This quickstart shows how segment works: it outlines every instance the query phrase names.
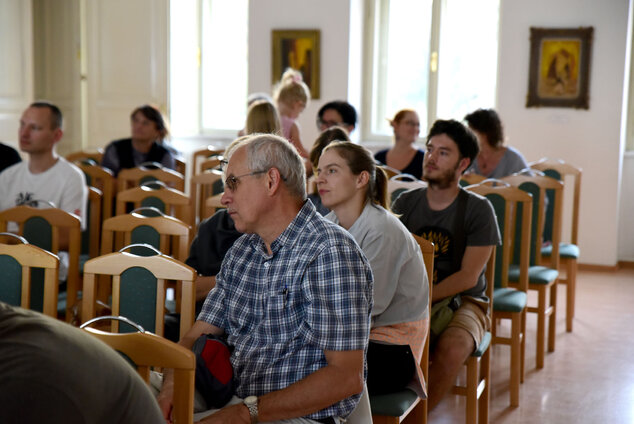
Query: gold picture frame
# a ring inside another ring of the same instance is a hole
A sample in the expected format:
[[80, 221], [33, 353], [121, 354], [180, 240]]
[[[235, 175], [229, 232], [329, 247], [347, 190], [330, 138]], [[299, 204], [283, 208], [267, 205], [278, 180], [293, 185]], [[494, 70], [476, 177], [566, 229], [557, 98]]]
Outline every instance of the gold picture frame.
[[529, 84], [526, 107], [566, 107], [584, 109], [589, 109], [589, 88], [591, 53], [591, 46], [593, 38], [593, 27], [565, 28], [546, 28], [530, 27], [530, 34], [531, 46], [530, 51]]
[[301, 71], [304, 81], [310, 89], [312, 99], [320, 99], [320, 30], [272, 30], [272, 84], [278, 83], [284, 71], [289, 67]]

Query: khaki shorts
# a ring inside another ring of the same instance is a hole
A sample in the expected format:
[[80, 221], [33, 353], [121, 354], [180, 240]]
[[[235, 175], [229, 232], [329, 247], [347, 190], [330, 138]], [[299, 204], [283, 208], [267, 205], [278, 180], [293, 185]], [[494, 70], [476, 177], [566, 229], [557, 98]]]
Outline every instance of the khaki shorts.
[[486, 314], [490, 303], [471, 297], [463, 296], [461, 299], [461, 306], [455, 311], [451, 321], [447, 327], [458, 327], [463, 329], [469, 333], [473, 338], [476, 348], [482, 340], [486, 331], [490, 330], [491, 324], [490, 317]]

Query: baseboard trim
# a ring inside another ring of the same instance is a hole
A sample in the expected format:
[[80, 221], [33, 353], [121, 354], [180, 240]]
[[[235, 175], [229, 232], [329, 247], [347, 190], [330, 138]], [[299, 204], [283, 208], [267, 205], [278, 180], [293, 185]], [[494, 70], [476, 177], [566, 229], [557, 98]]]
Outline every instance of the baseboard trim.
[[618, 271], [620, 267], [620, 263], [615, 265], [604, 265], [590, 264], [586, 264], [578, 263], [578, 271], [586, 271], [609, 272], [614, 272]]
[[634, 261], [619, 261], [618, 264], [619, 268], [626, 269], [634, 269]]

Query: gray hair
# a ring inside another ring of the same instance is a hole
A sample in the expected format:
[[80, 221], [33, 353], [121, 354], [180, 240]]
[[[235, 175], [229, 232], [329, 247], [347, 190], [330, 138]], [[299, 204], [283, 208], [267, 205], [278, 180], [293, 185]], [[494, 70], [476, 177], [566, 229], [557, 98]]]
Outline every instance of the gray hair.
[[306, 170], [302, 159], [294, 146], [282, 137], [271, 134], [252, 134], [234, 140], [227, 148], [225, 154], [226, 160], [230, 160], [231, 157], [236, 150], [242, 147], [246, 147], [247, 161], [248, 168], [252, 171], [267, 170], [271, 168], [276, 168], [281, 175], [284, 183], [290, 193], [304, 200], [306, 199]]

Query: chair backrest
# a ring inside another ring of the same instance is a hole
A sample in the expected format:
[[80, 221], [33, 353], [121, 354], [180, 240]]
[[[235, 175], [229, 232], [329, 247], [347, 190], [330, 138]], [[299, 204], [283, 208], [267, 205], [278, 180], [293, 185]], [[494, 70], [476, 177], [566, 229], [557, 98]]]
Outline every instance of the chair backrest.
[[185, 261], [188, 254], [190, 233], [191, 227], [177, 218], [166, 216], [154, 216], [150, 217], [135, 213], [116, 216], [103, 221], [101, 251], [102, 255], [118, 250], [125, 246], [135, 243], [145, 243], [152, 246], [164, 254], [172, 256], [181, 261]]
[[[431, 304], [433, 285], [434, 261], [434, 256], [435, 252], [433, 243], [419, 236], [412, 234], [412, 235], [420, 247], [425, 265], [427, 275], [429, 284], [429, 288], [428, 317], [431, 317]], [[426, 381], [425, 380], [426, 387], [428, 382], [429, 349], [430, 340], [429, 332], [429, 328], [423, 349], [423, 353], [420, 364]], [[427, 412], [427, 405], [425, 405], [425, 417]]]
[[[115, 252], [89, 260], [84, 266], [84, 290], [82, 304], [82, 323], [95, 316], [96, 298], [96, 275], [108, 276], [112, 286], [112, 314], [125, 316], [150, 331], [162, 336], [165, 308], [166, 281], [174, 280], [178, 282], [179, 293], [181, 304], [181, 315], [180, 334], [182, 335], [192, 327], [194, 321], [195, 299], [195, 283], [196, 273], [194, 269], [177, 260], [165, 255], [139, 256], [129, 253]], [[120, 324], [116, 321], [112, 321], [112, 332], [118, 332]], [[100, 285], [105, 281], [100, 278]]]
[[66, 160], [70, 162], [81, 161], [86, 160], [84, 159], [89, 159], [97, 163], [97, 164], [101, 163], [103, 156], [104, 152], [104, 148], [98, 148], [97, 150], [91, 151], [80, 150], [80, 151], [73, 152], [65, 156]]
[[467, 173], [462, 175], [459, 181], [460, 186], [465, 187], [470, 185], [477, 184], [485, 180], [486, 178], [487, 177], [477, 174], [471, 173]]
[[181, 157], [176, 157], [174, 158], [175, 162], [175, 171], [179, 172], [181, 174], [185, 177], [187, 174], [187, 170], [186, 161]]
[[396, 169], [390, 167], [386, 165], [381, 165], [383, 166], [380, 166], [386, 174], [388, 178], [391, 178], [395, 176], [400, 174], [400, 171]]
[[109, 169], [105, 168], [94, 162], [83, 160], [78, 160], [73, 163], [82, 170], [86, 177], [87, 184], [98, 189], [102, 192], [102, 211], [101, 215], [105, 220], [113, 215], [114, 207], [114, 201], [116, 189], [116, 180], [113, 174]]
[[166, 168], [161, 168], [155, 169], [144, 166], [136, 167], [135, 168], [123, 169], [119, 172], [117, 179], [117, 193], [133, 187], [138, 186], [145, 182], [158, 180], [183, 192], [184, 192], [184, 179], [183, 175], [176, 171]]
[[[570, 229], [570, 243], [578, 245], [578, 229], [580, 205], [580, 192], [582, 169], [574, 166], [562, 160], [543, 158], [538, 161], [529, 164], [530, 168], [542, 171], [545, 175], [558, 180], [564, 183], [564, 193], [568, 192], [565, 181], [568, 177], [572, 178], [573, 183], [571, 207], [571, 211], [570, 215], [566, 214], [569, 219], [570, 227], [563, 227], [563, 222], [566, 221], [562, 216], [562, 231], [565, 233], [564, 229]], [[544, 239], [548, 241], [552, 240], [553, 208], [549, 207], [546, 213], [544, 235]], [[548, 189], [547, 194], [551, 203], [553, 200], [554, 192]], [[565, 199], [569, 199], [568, 195], [564, 194]], [[566, 200], [565, 205], [569, 204]]]
[[2, 278], [0, 284], [0, 300], [11, 305], [29, 309], [31, 304], [31, 268], [40, 268], [44, 270], [43, 293], [43, 304], [42, 313], [57, 319], [58, 280], [59, 258], [50, 252], [30, 244], [8, 244], [0, 243], [0, 268], [2, 272]]
[[214, 213], [215, 208], [206, 204], [208, 198], [221, 194], [224, 190], [222, 179], [222, 172], [213, 169], [212, 170], [193, 175], [190, 181], [190, 189], [191, 205], [195, 212], [192, 225], [198, 225], [201, 221], [210, 216]]
[[166, 215], [175, 217], [184, 222], [190, 225], [192, 220], [191, 199], [184, 192], [168, 187], [160, 181], [147, 183], [117, 193], [116, 202], [116, 215], [121, 215], [126, 213], [128, 205], [131, 204], [133, 209], [141, 207], [155, 207]]
[[87, 223], [86, 228], [81, 235], [81, 255], [87, 255], [92, 258], [99, 255], [102, 218], [101, 220], [103, 193], [98, 189], [89, 185], [88, 190], [88, 204], [86, 216], [87, 218]]
[[[69, 236], [69, 247], [68, 251], [69, 259], [67, 283], [67, 293], [66, 316], [67, 320], [72, 319], [72, 308], [75, 304], [79, 287], [79, 261], [81, 245], [81, 222], [78, 216], [56, 208], [39, 209], [28, 206], [18, 206], [0, 212], [0, 232], [7, 231], [7, 222], [14, 222], [18, 224], [18, 234], [23, 236], [29, 243], [56, 254], [60, 251], [60, 230], [67, 231]], [[31, 286], [32, 309], [41, 310], [43, 295], [43, 283], [42, 278], [33, 278]]]
[[213, 158], [217, 158], [223, 155], [226, 149], [210, 145], [209, 145], [202, 149], [197, 150], [192, 153], [192, 162], [193, 164], [192, 175], [198, 174], [204, 171], [203, 170], [201, 164], [207, 160]]
[[387, 189], [390, 196], [390, 203], [393, 203], [400, 194], [405, 191], [417, 188], [423, 188], [427, 186], [427, 183], [417, 179], [409, 174], [398, 174], [398, 175], [391, 177], [388, 181]]
[[134, 363], [140, 376], [149, 383], [150, 368], [154, 367], [169, 368], [174, 370], [174, 393], [172, 419], [176, 423], [193, 423], [195, 375], [196, 360], [193, 352], [175, 343], [151, 333], [142, 332], [124, 334], [110, 333], [90, 328], [83, 328], [86, 332], [99, 339], [127, 357]]
[[[518, 173], [502, 178], [501, 180], [532, 194], [531, 237], [530, 257], [529, 262], [531, 266], [535, 265], [539, 265], [544, 238], [543, 234], [545, 222], [546, 200], [546, 190], [553, 190], [554, 194], [553, 199], [548, 206], [553, 208], [554, 213], [553, 218], [553, 227], [552, 236], [553, 252], [551, 256], [550, 268], [554, 269], [558, 269], [559, 263], [559, 245], [561, 238], [561, 223], [563, 183], [552, 178], [540, 175], [527, 175]], [[519, 226], [524, 225], [524, 222], [516, 224]], [[516, 257], [513, 263], [517, 263]]]
[[[494, 288], [503, 288], [508, 286], [508, 279], [509, 267], [513, 262], [513, 258], [517, 258], [520, 268], [519, 289], [526, 292], [528, 288], [528, 275], [531, 226], [532, 195], [518, 188], [497, 180], [486, 180], [479, 184], [469, 186], [468, 190], [485, 197], [490, 201], [496, 214], [498, 226], [501, 234], [502, 244], [496, 250], [496, 262]], [[522, 214], [519, 219], [517, 214]]]

